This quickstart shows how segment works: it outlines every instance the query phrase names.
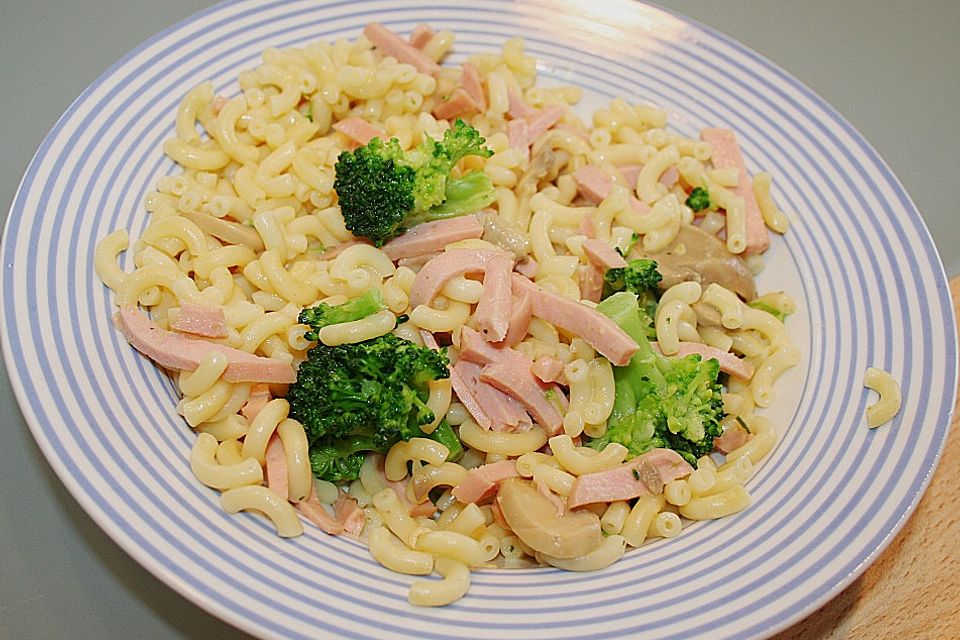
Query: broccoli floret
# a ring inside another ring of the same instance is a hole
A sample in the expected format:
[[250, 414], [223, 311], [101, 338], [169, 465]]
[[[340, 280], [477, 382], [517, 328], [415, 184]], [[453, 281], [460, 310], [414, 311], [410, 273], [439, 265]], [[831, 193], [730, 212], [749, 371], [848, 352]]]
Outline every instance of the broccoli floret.
[[686, 205], [695, 212], [701, 211], [711, 206], [709, 194], [707, 189], [700, 187], [695, 187], [685, 202]]
[[354, 151], [342, 151], [335, 166], [336, 175], [334, 184], [346, 226], [355, 236], [368, 238], [378, 247], [413, 225], [433, 220], [455, 217], [476, 211], [492, 203], [496, 196], [492, 182], [484, 172], [471, 172], [460, 178], [449, 177], [451, 172], [461, 158], [472, 155], [487, 157], [493, 154], [477, 130], [458, 118], [453, 127], [444, 132], [442, 142], [426, 137], [419, 147], [405, 154], [396, 138], [385, 142], [378, 137]]
[[318, 340], [318, 333], [321, 328], [330, 325], [359, 320], [374, 314], [387, 308], [379, 290], [371, 288], [366, 293], [343, 304], [333, 306], [321, 303], [314, 307], [306, 308], [301, 311], [298, 318], [299, 323], [309, 325], [312, 330], [305, 333], [304, 337], [308, 340]]
[[628, 448], [630, 458], [657, 447], [672, 448], [695, 467], [698, 458], [712, 451], [713, 441], [722, 431], [720, 423], [723, 416], [722, 388], [718, 380], [720, 369], [717, 359], [703, 360], [696, 354], [681, 358], [666, 358], [656, 353], [647, 341], [635, 294], [620, 292], [601, 302], [597, 308], [613, 320], [636, 341], [640, 348], [627, 366], [615, 368], [615, 395], [614, 406], [604, 435], [591, 441], [588, 445], [599, 450], [611, 442], [621, 443]]
[[625, 291], [636, 294], [638, 302], [638, 307], [645, 334], [648, 339], [655, 340], [656, 336], [654, 325], [654, 320], [660, 296], [659, 284], [663, 277], [658, 270], [658, 263], [653, 260], [640, 258], [632, 260], [623, 268], [614, 268], [607, 270], [604, 276], [605, 283], [602, 299], [605, 299], [618, 292]]
[[296, 382], [289, 387], [290, 416], [303, 424], [311, 446], [311, 463], [319, 477], [332, 480], [356, 479], [361, 451], [386, 451], [396, 442], [423, 435], [420, 427], [433, 421], [434, 415], [426, 403], [429, 395], [428, 382], [449, 377], [448, 360], [444, 351], [434, 351], [390, 334], [353, 344], [329, 346], [320, 343], [307, 351], [307, 359], [299, 365]]

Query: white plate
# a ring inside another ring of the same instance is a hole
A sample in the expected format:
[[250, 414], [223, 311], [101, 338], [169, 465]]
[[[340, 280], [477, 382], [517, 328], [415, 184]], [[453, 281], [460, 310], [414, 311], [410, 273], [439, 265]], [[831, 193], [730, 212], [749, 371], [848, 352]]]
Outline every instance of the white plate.
[[[46, 457], [70, 491], [108, 534], [162, 580], [214, 614], [253, 634], [275, 638], [395, 636], [569, 638], [598, 637], [764, 637], [800, 619], [854, 580], [891, 540], [919, 500], [942, 450], [956, 390], [956, 340], [947, 283], [933, 244], [912, 202], [882, 160], [848, 123], [809, 89], [768, 61], [718, 33], [660, 10], [634, 3], [558, 1], [517, 3], [249, 2], [213, 7], [161, 33], [121, 60], [82, 94], [47, 136], [24, 178], [8, 220], [3, 249], [3, 352], [22, 411]], [[314, 533], [292, 540], [279, 540], [265, 522], [250, 515], [228, 516], [219, 509], [217, 494], [196, 483], [186, 462], [193, 437], [174, 410], [175, 393], [167, 378], [130, 348], [110, 324], [111, 298], [92, 272], [95, 241], [120, 226], [137, 235], [147, 220], [141, 201], [157, 177], [175, 169], [161, 152], [161, 142], [172, 135], [174, 110], [185, 90], [211, 77], [221, 93], [234, 94], [237, 71], [254, 66], [262, 49], [354, 36], [372, 19], [405, 33], [421, 20], [457, 33], [455, 63], [470, 53], [495, 50], [505, 38], [522, 33], [547, 79], [581, 85], [594, 105], [615, 95], [665, 106], [677, 131], [691, 135], [705, 125], [731, 125], [739, 134], [749, 167], [773, 171], [777, 196], [795, 224], [768, 254], [762, 289], [786, 288], [802, 303], [788, 325], [803, 353], [802, 363], [779, 385], [776, 418], [785, 436], [749, 486], [756, 502], [747, 512], [720, 521], [696, 524], [678, 538], [649, 545], [601, 573], [574, 574], [545, 569], [478, 572], [468, 597], [445, 609], [413, 609], [405, 603], [409, 579], [382, 570], [359, 543]], [[902, 382], [904, 407], [893, 423], [872, 432], [865, 427], [863, 372], [871, 364], [891, 371]]]

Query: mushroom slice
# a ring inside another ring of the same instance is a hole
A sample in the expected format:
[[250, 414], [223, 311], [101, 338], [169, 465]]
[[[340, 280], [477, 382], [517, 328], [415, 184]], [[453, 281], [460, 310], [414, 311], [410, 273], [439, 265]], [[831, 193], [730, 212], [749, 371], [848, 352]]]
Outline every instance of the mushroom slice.
[[585, 554], [597, 548], [603, 541], [599, 517], [591, 511], [565, 511], [559, 514], [553, 504], [535, 488], [531, 482], [517, 478], [507, 478], [501, 485], [497, 498], [497, 503], [506, 522], [517, 536], [532, 549], [556, 558], [574, 558]]

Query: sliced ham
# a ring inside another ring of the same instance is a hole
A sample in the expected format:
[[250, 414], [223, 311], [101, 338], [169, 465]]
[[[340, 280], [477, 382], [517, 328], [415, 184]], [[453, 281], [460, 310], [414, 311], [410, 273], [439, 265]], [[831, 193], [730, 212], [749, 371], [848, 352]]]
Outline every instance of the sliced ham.
[[487, 107], [486, 97], [483, 88], [480, 74], [475, 65], [469, 62], [465, 62], [462, 66], [461, 77], [461, 85], [463, 89], [474, 101], [478, 106], [481, 113], [486, 111]]
[[537, 114], [537, 109], [527, 104], [523, 99], [518, 83], [512, 78], [507, 84], [508, 104], [508, 114], [514, 119], [523, 119]]
[[326, 533], [332, 535], [340, 535], [344, 533], [343, 525], [333, 516], [326, 509], [326, 508], [314, 498], [297, 503], [296, 507], [300, 513], [309, 521], [318, 527]]
[[510, 395], [520, 402], [539, 425], [543, 427], [548, 436], [556, 435], [562, 429], [563, 417], [556, 408], [548, 399], [530, 369], [532, 364], [526, 359], [515, 358], [509, 361], [486, 365], [481, 372], [481, 380]]
[[[608, 197], [613, 186], [613, 181], [601, 168], [591, 165], [585, 165], [577, 169], [574, 175], [580, 193], [594, 204], [598, 204]], [[641, 214], [649, 212], [650, 208], [631, 194], [629, 201], [634, 211]]]
[[[495, 431], [513, 431], [531, 426], [530, 419], [523, 407], [513, 398], [480, 379], [481, 365], [460, 358], [452, 367], [466, 389], [471, 402], [476, 404], [482, 414], [489, 418], [489, 425], [485, 426], [478, 421], [481, 427]], [[469, 406], [465, 404], [466, 408], [473, 414]]]
[[481, 108], [474, 98], [461, 87], [457, 87], [453, 92], [448, 99], [440, 102], [435, 106], [432, 112], [433, 116], [439, 120], [449, 120], [467, 114], [481, 112]]
[[722, 435], [714, 439], [713, 445], [715, 450], [725, 454], [735, 450], [747, 443], [752, 436], [739, 425], [736, 425], [725, 430]]
[[267, 486], [285, 500], [289, 500], [288, 476], [288, 472], [284, 450], [278, 434], [274, 433], [269, 440], [265, 455], [265, 462]]
[[597, 303], [601, 300], [604, 284], [604, 278], [605, 270], [595, 264], [591, 263], [582, 268], [580, 275], [580, 299], [592, 302]]
[[587, 212], [582, 218], [578, 227], [578, 232], [582, 235], [587, 236], [587, 238], [596, 238], [596, 227], [594, 217], [591, 213]]
[[524, 277], [513, 274], [514, 292], [518, 295], [531, 294], [532, 314], [569, 333], [579, 336], [616, 366], [625, 366], [638, 349], [636, 342], [610, 319], [598, 311], [580, 303], [542, 289]]
[[484, 231], [484, 224], [478, 215], [467, 215], [454, 218], [428, 222], [417, 225], [383, 245], [382, 250], [394, 261], [404, 258], [408, 258], [442, 251], [447, 244], [463, 240], [480, 238]]
[[526, 119], [514, 119], [507, 122], [507, 133], [510, 147], [518, 150], [528, 155], [531, 142], [528, 123]]
[[690, 474], [694, 469], [680, 455], [669, 449], [653, 449], [623, 464], [608, 470], [581, 475], [574, 480], [567, 498], [567, 507], [571, 509], [590, 504], [626, 500], [661, 491], [663, 484]]
[[531, 370], [538, 379], [545, 383], [557, 382], [564, 370], [564, 362], [555, 357], [544, 355], [535, 360]]
[[489, 260], [503, 252], [481, 249], [454, 249], [442, 253], [425, 264], [418, 273], [411, 287], [410, 302], [412, 309], [421, 304], [429, 304], [436, 296], [447, 282], [453, 278], [470, 273], [481, 273], [485, 271]]
[[514, 270], [524, 276], [532, 279], [536, 274], [538, 267], [537, 261], [533, 258], [528, 256], [526, 259], [516, 264]]
[[431, 27], [422, 23], [416, 26], [411, 33], [409, 40], [412, 46], [418, 49], [422, 49], [430, 40], [433, 37], [434, 33]]
[[428, 262], [442, 253], [440, 252], [433, 252], [415, 256], [397, 259], [397, 267], [406, 267], [418, 272], [427, 262]]
[[198, 304], [185, 302], [181, 305], [179, 314], [176, 320], [170, 325], [172, 329], [189, 334], [212, 338], [225, 338], [228, 334], [224, 313], [222, 307], [204, 304]]
[[509, 320], [507, 333], [501, 343], [502, 346], [513, 347], [520, 343], [526, 335], [532, 318], [532, 304], [530, 295], [523, 295], [512, 303], [512, 312]]
[[[473, 377], [474, 369], [464, 368], [465, 362], [457, 361], [449, 369], [452, 390], [459, 400], [481, 428], [489, 431], [493, 424], [492, 419], [481, 405], [475, 394], [475, 381]], [[425, 329], [420, 329], [420, 334], [426, 346], [434, 350], [439, 350], [439, 346], [433, 334]]]
[[[681, 341], [676, 357], [685, 357], [692, 354], [698, 354], [705, 360], [714, 358], [718, 360], [721, 371], [745, 380], [752, 378], [754, 371], [753, 365], [747, 361], [733, 354], [702, 343]], [[652, 347], [659, 352], [659, 343], [651, 342]]]
[[241, 413], [248, 421], [252, 421], [256, 416], [266, 405], [272, 398], [270, 391], [269, 385], [264, 383], [257, 383], [252, 388], [247, 400], [241, 409]]
[[348, 117], [333, 124], [331, 128], [345, 135], [359, 145], [365, 145], [374, 138], [384, 136], [385, 132], [359, 117]]
[[465, 326], [461, 333], [460, 354], [461, 359], [483, 365], [480, 375], [480, 380], [487, 383], [517, 400], [544, 429], [550, 435], [555, 435], [562, 426], [562, 416], [555, 406], [546, 398], [545, 391], [532, 372], [532, 361], [516, 350], [506, 347], [495, 346], [483, 340], [479, 333]]
[[[669, 189], [673, 187], [679, 180], [680, 175], [677, 166], [671, 166], [660, 175], [659, 182]], [[636, 180], [635, 178], [633, 183], [635, 186]]]
[[417, 503], [411, 502], [407, 496], [407, 480], [403, 481], [385, 481], [386, 485], [393, 490], [411, 517], [431, 517], [436, 511], [436, 506], [429, 500]]
[[485, 340], [495, 342], [502, 341], [506, 336], [509, 326], [512, 302], [512, 290], [511, 277], [514, 261], [512, 256], [508, 254], [496, 255], [488, 261], [483, 281], [482, 293], [474, 314], [474, 320]]
[[365, 513], [359, 506], [357, 500], [344, 492], [340, 489], [338, 498], [333, 505], [334, 513], [337, 521], [342, 526], [344, 531], [353, 535], [359, 536], [365, 524]]
[[204, 340], [191, 338], [160, 328], [133, 306], [120, 307], [116, 317], [118, 326], [133, 347], [163, 367], [180, 370], [195, 370], [205, 355], [213, 350], [228, 357], [228, 364], [222, 376], [225, 381], [238, 382], [293, 383], [296, 379], [295, 369], [288, 363], [247, 353], [224, 345]]
[[563, 116], [565, 112], [564, 108], [558, 105], [554, 105], [541, 110], [527, 118], [529, 129], [529, 138], [531, 143], [555, 125]]
[[627, 266], [625, 259], [616, 251], [606, 243], [598, 239], [590, 238], [583, 242], [583, 249], [589, 261], [605, 270], [615, 268], [623, 268]]
[[438, 75], [441, 69], [439, 65], [420, 50], [379, 23], [369, 23], [364, 29], [363, 33], [381, 52], [385, 56], [392, 56], [400, 62], [410, 64], [416, 68], [419, 72], [434, 76]]
[[510, 477], [518, 477], [515, 460], [506, 460], [483, 465], [469, 470], [466, 479], [451, 491], [453, 495], [461, 503], [478, 503], [488, 501], [494, 497], [501, 482]]
[[716, 169], [735, 168], [739, 170], [738, 184], [733, 191], [744, 199], [746, 207], [746, 248], [744, 253], [748, 255], [761, 253], [769, 247], [770, 241], [769, 234], [761, 214], [752, 186], [752, 181], [749, 175], [733, 130], [721, 128], [706, 128], [701, 131], [701, 139], [711, 145], [711, 161]]

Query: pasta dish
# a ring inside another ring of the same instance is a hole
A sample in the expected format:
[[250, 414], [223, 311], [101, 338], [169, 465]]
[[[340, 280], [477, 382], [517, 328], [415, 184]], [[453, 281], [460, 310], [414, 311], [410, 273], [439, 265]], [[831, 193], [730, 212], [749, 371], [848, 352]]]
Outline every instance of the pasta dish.
[[[535, 63], [517, 37], [458, 66], [439, 64], [453, 47], [454, 34], [420, 25], [407, 37], [371, 23], [357, 39], [264, 51], [261, 65], [240, 74], [236, 95], [218, 95], [209, 81], [186, 93], [174, 117], [175, 133], [162, 147], [179, 172], [161, 177], [145, 201], [150, 223], [133, 243], [124, 229], [102, 238], [94, 260], [98, 275], [115, 294], [117, 327], [133, 346], [173, 376], [181, 395], [177, 409], [196, 436], [189, 464], [198, 481], [218, 491], [226, 512], [253, 511], [270, 519], [281, 537], [300, 536], [306, 523], [328, 534], [360, 536], [381, 565], [403, 574], [441, 576], [412, 582], [408, 600], [414, 605], [443, 606], [467, 594], [471, 568], [546, 565], [573, 571], [600, 570], [650, 539], [673, 538], [692, 522], [732, 516], [751, 504], [745, 481], [777, 442], [777, 426], [756, 410], [773, 405], [777, 378], [801, 359], [784, 322], [796, 307], [788, 292], [758, 292], [755, 282], [773, 235], [786, 233], [789, 221], [771, 197], [771, 176], [746, 166], [735, 132], [716, 122], [693, 139], [670, 131], [666, 112], [631, 95], [582, 117], [579, 88], [538, 86]], [[125, 250], [133, 256], [129, 271], [120, 266]]]

